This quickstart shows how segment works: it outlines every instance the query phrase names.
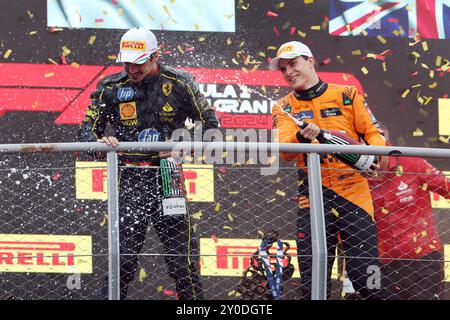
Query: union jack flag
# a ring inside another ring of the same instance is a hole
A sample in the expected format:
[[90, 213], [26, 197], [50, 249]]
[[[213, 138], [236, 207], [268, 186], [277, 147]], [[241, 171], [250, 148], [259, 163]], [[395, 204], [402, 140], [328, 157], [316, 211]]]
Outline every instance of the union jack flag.
[[368, 36], [407, 37], [413, 38], [418, 34], [423, 38], [450, 39], [450, 0], [382, 0], [378, 1], [342, 0], [329, 0], [329, 35], [341, 36], [360, 35], [364, 30]]

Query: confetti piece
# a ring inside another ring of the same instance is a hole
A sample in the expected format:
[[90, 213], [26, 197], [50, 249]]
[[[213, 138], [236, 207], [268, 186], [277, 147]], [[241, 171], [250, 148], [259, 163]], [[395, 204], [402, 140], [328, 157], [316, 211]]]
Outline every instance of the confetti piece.
[[425, 52], [429, 50], [428, 46], [426, 41], [423, 41], [422, 44], [423, 51]]
[[313, 30], [321, 30], [321, 26], [319, 25], [313, 25], [315, 26], [311, 26], [310, 29]]
[[356, 50], [352, 51], [352, 55], [361, 55], [361, 50], [357, 49], [359, 50]]
[[383, 36], [379, 35], [378, 34], [377, 38], [382, 44], [386, 44], [387, 41], [386, 40]]
[[106, 57], [110, 60], [116, 60], [117, 59], [117, 55], [109, 55]]
[[321, 65], [327, 65], [331, 63], [332, 62], [331, 58], [327, 57], [329, 58], [326, 58], [319, 63]]
[[37, 31], [33, 31], [29, 32], [29, 35], [33, 35], [37, 34]]
[[276, 194], [281, 196], [284, 197], [286, 196], [286, 193], [280, 190], [278, 190], [277, 189]]
[[280, 35], [280, 34], [277, 27], [275, 26], [273, 29], [276, 36], [279, 37]]
[[386, 215], [390, 212], [385, 208], [383, 208], [385, 207], [381, 208], [381, 212]]
[[437, 56], [436, 59], [435, 66], [438, 67], [442, 64], [442, 58], [441, 56]]
[[191, 215], [192, 218], [197, 220], [201, 220], [202, 216], [203, 215], [201, 210], [198, 211]]
[[450, 138], [450, 137], [449, 135], [446, 139], [444, 136], [440, 136], [438, 140], [441, 142], [448, 144], [449, 144]]
[[383, 72], [387, 72], [387, 65], [385, 61], [383, 61], [382, 64]]
[[366, 67], [362, 67], [361, 70], [363, 74], [367, 75], [369, 72]]
[[415, 251], [416, 254], [419, 254], [423, 249], [420, 247], [418, 247]]
[[270, 11], [269, 10], [266, 14], [266, 16], [271, 17], [278, 17], [278, 14], [274, 12]]
[[333, 209], [331, 210], [333, 214], [337, 217], [339, 217], [339, 213], [335, 208], [331, 208]]
[[44, 79], [45, 78], [53, 77], [54, 76], [54, 72], [49, 72], [51, 73], [47, 73], [44, 75]]
[[5, 53], [3, 57], [6, 59], [8, 59], [12, 52], [11, 48], [10, 50], [9, 48]]
[[221, 204], [220, 203], [216, 203], [215, 207], [215, 211], [218, 212], [220, 212], [221, 208]]
[[107, 224], [108, 218], [108, 214], [104, 214], [104, 216], [100, 223], [101, 228], [102, 227], [105, 226], [106, 222]]
[[164, 288], [164, 286], [162, 285], [161, 285], [157, 286], [156, 290], [157, 288], [157, 293], [159, 293], [163, 292]]
[[408, 89], [407, 89], [402, 93], [401, 97], [404, 98], [409, 94], [410, 90]]
[[423, 131], [419, 128], [418, 128], [413, 132], [413, 136], [415, 137], [419, 136], [423, 136]]
[[58, 63], [52, 59], [51, 58], [47, 58], [49, 59], [47, 60], [53, 64], [57, 65]]
[[[403, 167], [402, 165], [398, 165], [395, 173], [397, 176], [402, 176], [403, 174]], [[402, 136], [401, 138], [403, 138]]]
[[142, 267], [141, 266], [139, 273], [139, 282], [143, 283], [144, 281], [148, 276], [144, 268]]
[[421, 188], [422, 188], [422, 190], [426, 191], [428, 188], [428, 184], [426, 183], [424, 183]]
[[233, 195], [239, 194], [239, 191], [229, 191], [228, 194]]
[[90, 36], [88, 43], [91, 45], [93, 45], [95, 41], [96, 37], [97, 36], [94, 35]]
[[306, 38], [306, 33], [299, 30], [298, 32], [297, 32], [300, 37], [305, 38]]
[[204, 42], [206, 38], [204, 36], [200, 36], [198, 39], [199, 42]]
[[53, 181], [57, 181], [60, 180], [60, 179], [62, 175], [60, 172], [55, 172], [57, 173], [53, 174], [52, 179]]
[[428, 97], [424, 104], [425, 105], [427, 105], [432, 99], [431, 95], [430, 97]]
[[437, 82], [436, 81], [434, 82], [433, 83], [428, 85], [429, 88], [432, 89], [436, 88], [437, 86]]
[[228, 226], [223, 226], [223, 229], [228, 230], [232, 230], [232, 227]]
[[345, 60], [342, 56], [338, 55], [337, 57], [336, 55], [336, 60], [337, 58], [338, 62], [342, 64], [345, 63]]
[[304, 3], [307, 4], [313, 4], [314, 2], [314, 0], [304, 0]]
[[67, 56], [71, 54], [71, 50], [65, 46], [62, 47], [63, 53], [64, 54], [62, 55]]
[[232, 221], [233, 223], [234, 219], [231, 213], [228, 213], [227, 216], [231, 223]]
[[27, 10], [27, 13], [31, 19], [34, 17], [33, 13], [31, 11]]

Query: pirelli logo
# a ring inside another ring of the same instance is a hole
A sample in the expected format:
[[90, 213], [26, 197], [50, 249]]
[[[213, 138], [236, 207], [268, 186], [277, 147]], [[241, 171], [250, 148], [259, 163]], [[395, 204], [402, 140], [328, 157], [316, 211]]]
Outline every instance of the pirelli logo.
[[121, 50], [130, 50], [141, 51], [145, 51], [146, 49], [146, 43], [142, 41], [122, 41], [121, 44]]
[[287, 45], [289, 46], [285, 46], [281, 48], [280, 48], [277, 54], [277, 57], [284, 53], [288, 52], [292, 52], [294, 50], [294, 46], [292, 45]]
[[0, 272], [54, 273], [73, 273], [75, 269], [79, 273], [92, 273], [92, 241], [91, 236], [53, 235], [38, 235], [0, 234]]

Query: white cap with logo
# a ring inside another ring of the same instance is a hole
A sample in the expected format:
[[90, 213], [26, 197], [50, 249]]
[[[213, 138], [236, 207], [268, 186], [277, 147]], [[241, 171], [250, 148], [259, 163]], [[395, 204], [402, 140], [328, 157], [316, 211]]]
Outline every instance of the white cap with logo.
[[145, 28], [140, 27], [136, 27], [129, 30], [122, 36], [120, 44], [120, 51], [117, 58], [116, 62], [127, 62], [135, 64], [142, 64], [146, 62], [152, 53], [156, 52], [158, 49], [157, 41], [155, 35], [149, 30]]
[[280, 59], [293, 59], [299, 56], [313, 57], [309, 47], [302, 43], [297, 41], [293, 41], [282, 44], [278, 49], [276, 57], [270, 61], [270, 70], [278, 70], [278, 63]]

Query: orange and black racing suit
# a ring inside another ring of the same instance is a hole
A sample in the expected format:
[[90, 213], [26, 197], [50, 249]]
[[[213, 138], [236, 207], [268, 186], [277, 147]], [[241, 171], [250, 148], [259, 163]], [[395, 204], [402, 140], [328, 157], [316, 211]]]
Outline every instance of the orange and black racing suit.
[[[101, 80], [91, 96], [92, 102], [87, 111], [79, 132], [80, 141], [94, 141], [104, 136], [108, 123], [114, 132], [107, 134], [125, 142], [138, 141], [139, 134], [148, 128], [154, 134], [162, 136], [161, 140], [170, 139], [173, 130], [184, 127], [186, 118], [190, 118], [195, 121], [201, 121], [204, 130], [219, 127], [213, 110], [200, 92], [197, 84], [191, 74], [159, 65], [160, 71], [155, 77], [147, 77], [138, 84], [132, 83], [124, 71], [108, 76]], [[119, 158], [121, 164], [119, 190], [121, 274], [121, 299], [126, 298], [129, 283], [133, 280], [138, 264], [138, 255], [144, 243], [146, 229], [150, 220], [162, 244], [166, 255], [165, 259], [169, 269], [169, 274], [175, 281], [176, 289], [179, 299], [202, 299], [202, 291], [198, 274], [198, 250], [196, 241], [192, 236], [192, 229], [189, 216], [171, 215], [165, 216], [161, 209], [161, 179], [158, 168], [147, 168], [151, 166], [159, 166], [158, 152], [148, 153], [126, 153]], [[107, 295], [107, 286], [101, 291]]]
[[[346, 255], [346, 269], [355, 289], [367, 298], [377, 298], [379, 293], [367, 289], [368, 265], [379, 266], [377, 247], [376, 227], [373, 220], [374, 210], [367, 180], [357, 171], [330, 155], [321, 156], [321, 170], [328, 254], [328, 288], [330, 289], [331, 268], [334, 260], [338, 234], [342, 239]], [[278, 101], [272, 111], [274, 128], [279, 130], [279, 143], [302, 143], [297, 139], [299, 129], [292, 119], [281, 110], [283, 110], [298, 119], [308, 123], [315, 123], [320, 129], [341, 131], [356, 141], [362, 139], [371, 145], [385, 146], [385, 142], [376, 126], [376, 121], [361, 96], [354, 87], [328, 84], [321, 81], [308, 91], [292, 92]], [[285, 160], [296, 160], [299, 171], [299, 209], [297, 242], [302, 294], [307, 299], [311, 294], [312, 256], [307, 168], [304, 154], [282, 153], [281, 157]]]

